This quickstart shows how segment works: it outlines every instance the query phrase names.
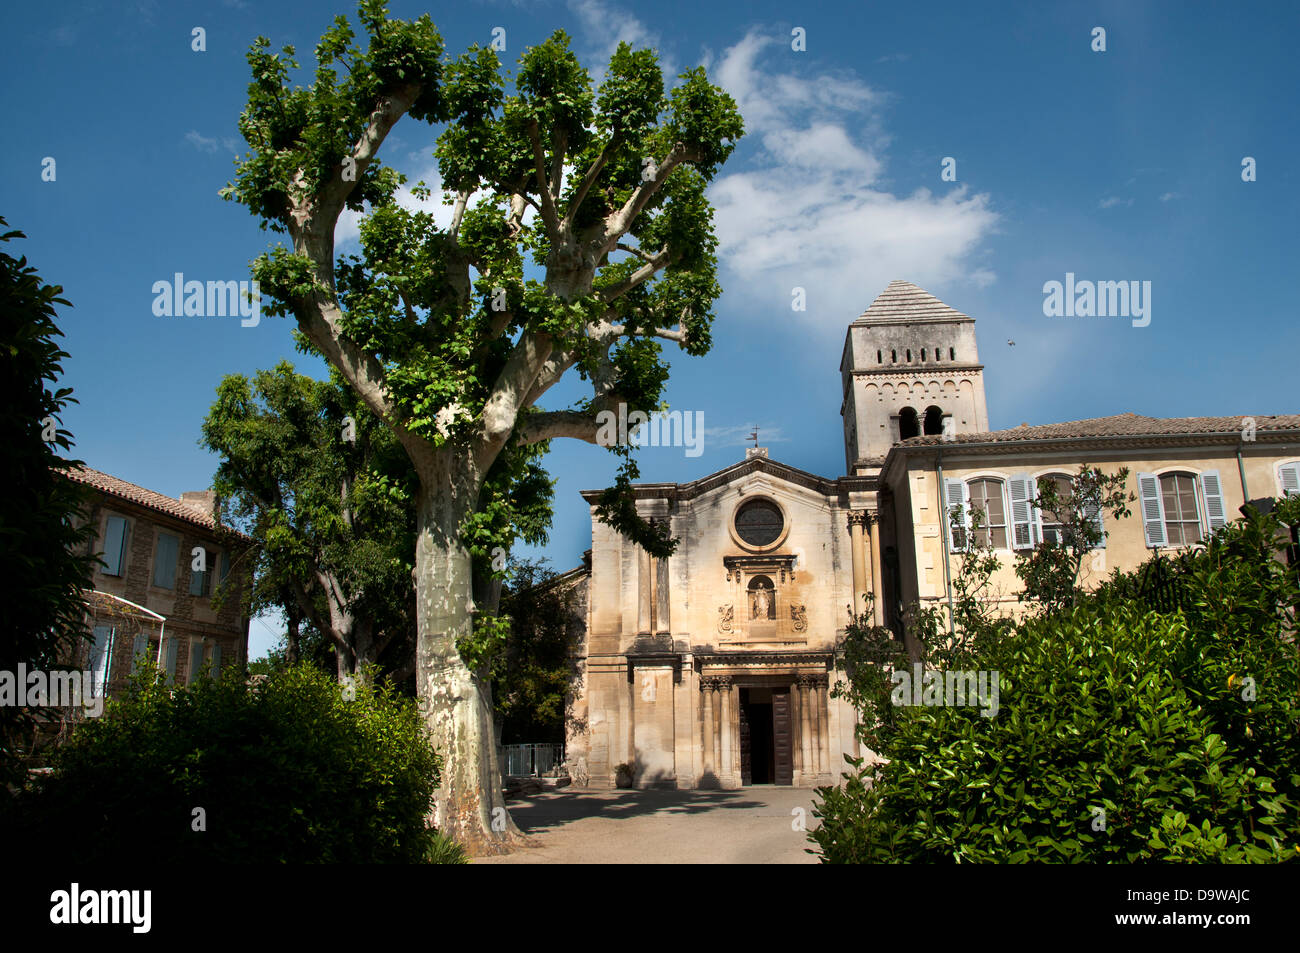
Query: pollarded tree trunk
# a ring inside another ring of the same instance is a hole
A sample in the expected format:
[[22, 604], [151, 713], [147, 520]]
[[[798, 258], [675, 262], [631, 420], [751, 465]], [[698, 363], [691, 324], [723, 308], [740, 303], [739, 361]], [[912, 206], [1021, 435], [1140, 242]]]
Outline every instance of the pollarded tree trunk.
[[442, 763], [442, 776], [435, 797], [434, 824], [473, 854], [503, 852], [523, 840], [506, 807], [495, 743], [491, 697], [487, 684], [469, 669], [456, 647], [457, 640], [472, 634], [472, 556], [459, 540], [460, 521], [473, 504], [463, 486], [453, 489], [440, 479], [431, 487], [422, 481], [418, 513], [416, 587], [418, 636], [416, 665], [417, 693], [421, 710]]

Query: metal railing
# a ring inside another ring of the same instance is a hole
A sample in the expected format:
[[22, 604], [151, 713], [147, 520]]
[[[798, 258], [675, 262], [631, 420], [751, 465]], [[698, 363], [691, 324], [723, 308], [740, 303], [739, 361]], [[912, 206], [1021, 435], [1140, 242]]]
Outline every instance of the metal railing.
[[507, 776], [543, 776], [551, 773], [564, 762], [564, 746], [560, 744], [517, 744], [502, 746], [502, 773]]

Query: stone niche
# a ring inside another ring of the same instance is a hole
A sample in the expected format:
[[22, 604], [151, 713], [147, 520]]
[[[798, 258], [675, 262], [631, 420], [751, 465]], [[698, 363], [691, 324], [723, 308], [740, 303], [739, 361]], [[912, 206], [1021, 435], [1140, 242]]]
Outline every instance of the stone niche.
[[794, 570], [795, 556], [791, 554], [748, 554], [723, 557], [727, 583], [726, 601], [719, 609], [718, 645], [736, 648], [795, 648], [807, 645], [807, 620], [802, 588]]

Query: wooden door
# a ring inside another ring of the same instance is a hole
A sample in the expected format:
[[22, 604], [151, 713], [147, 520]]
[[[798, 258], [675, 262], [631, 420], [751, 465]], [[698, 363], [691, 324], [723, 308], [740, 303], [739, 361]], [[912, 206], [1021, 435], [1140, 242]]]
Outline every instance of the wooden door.
[[748, 707], [748, 691], [740, 688], [739, 695], [739, 727], [741, 754], [741, 763], [742, 785], [752, 785], [752, 759], [751, 736]]
[[790, 693], [788, 688], [776, 688], [772, 694], [774, 749], [774, 783], [780, 785], [793, 785], [792, 733]]

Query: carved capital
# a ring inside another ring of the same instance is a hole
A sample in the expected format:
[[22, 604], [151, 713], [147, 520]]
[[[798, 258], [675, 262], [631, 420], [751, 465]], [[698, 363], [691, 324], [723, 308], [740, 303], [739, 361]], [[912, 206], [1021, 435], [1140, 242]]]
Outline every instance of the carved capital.
[[850, 530], [856, 525], [866, 528], [870, 526], [872, 519], [870, 513], [865, 511], [851, 511], [848, 515], [848, 523]]

